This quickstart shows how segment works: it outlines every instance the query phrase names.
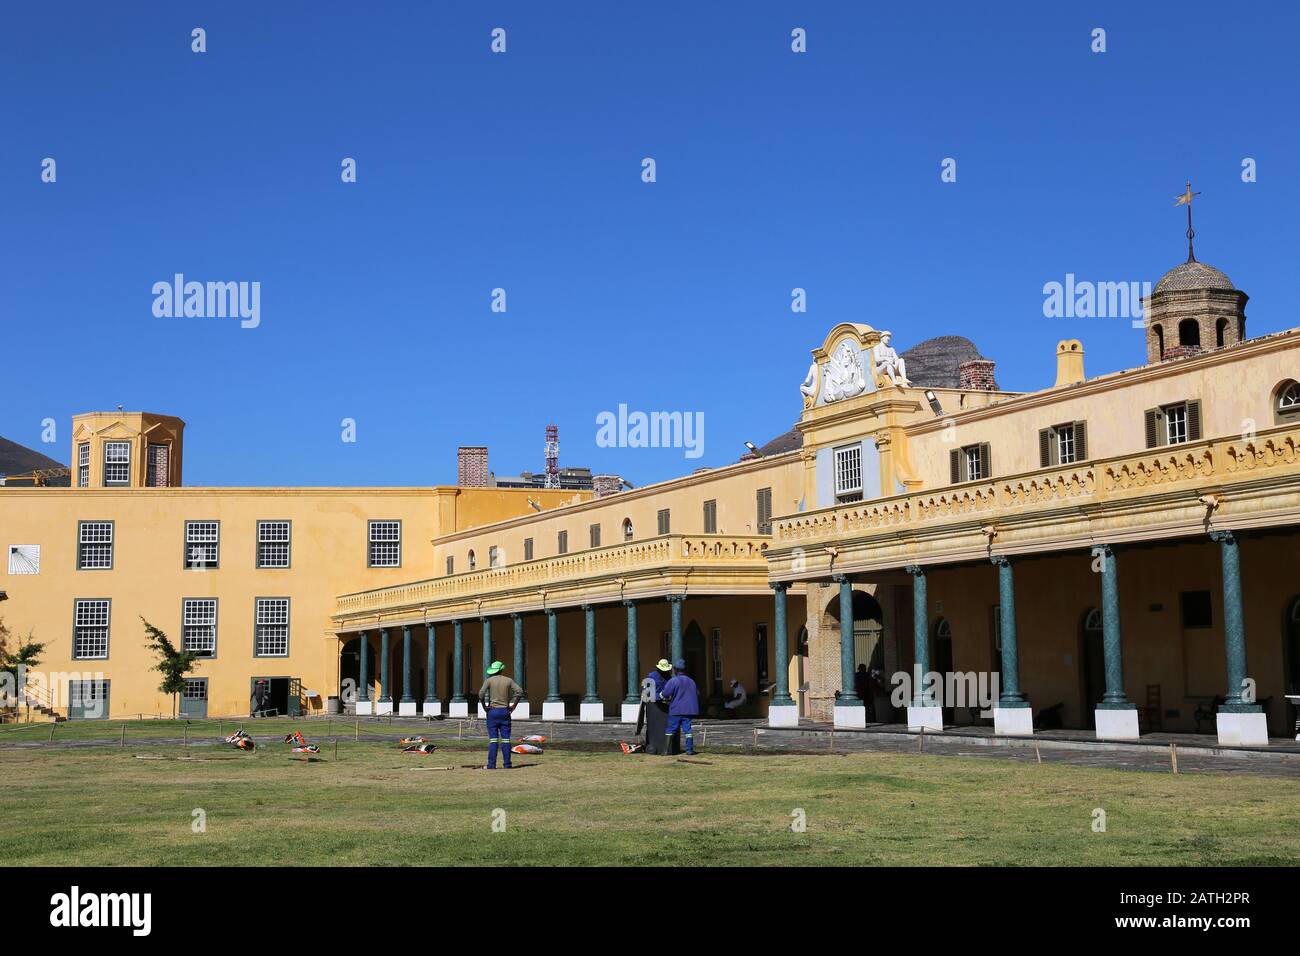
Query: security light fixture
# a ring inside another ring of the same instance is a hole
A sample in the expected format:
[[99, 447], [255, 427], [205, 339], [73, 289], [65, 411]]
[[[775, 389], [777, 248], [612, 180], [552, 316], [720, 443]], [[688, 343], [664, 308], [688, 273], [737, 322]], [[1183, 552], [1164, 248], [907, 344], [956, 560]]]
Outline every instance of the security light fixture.
[[943, 409], [935, 393], [928, 389], [923, 393], [933, 413], [937, 416], [943, 416]]
[[763, 457], [758, 448], [750, 441], [745, 441], [744, 444], [751, 454], [757, 457]]

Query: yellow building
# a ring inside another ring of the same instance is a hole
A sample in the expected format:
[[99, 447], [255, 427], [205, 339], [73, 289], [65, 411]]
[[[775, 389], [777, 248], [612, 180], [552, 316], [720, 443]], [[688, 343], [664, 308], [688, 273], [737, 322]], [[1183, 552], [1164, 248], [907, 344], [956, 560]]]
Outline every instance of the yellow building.
[[[45, 670], [76, 675], [58, 710], [78, 716], [168, 712], [144, 649], [140, 615], [196, 647], [214, 647], [198, 668], [189, 711], [246, 715], [257, 679], [270, 681], [270, 710], [322, 710], [335, 698], [358, 713], [468, 714], [486, 662], [500, 658], [528, 692], [523, 717], [634, 720], [640, 679], [660, 657], [682, 658], [714, 711], [736, 680], [750, 692], [749, 712], [782, 727], [809, 718], [851, 728], [895, 720], [933, 730], [959, 723], [991, 723], [996, 733], [1027, 734], [1046, 726], [1094, 728], [1099, 737], [1126, 739], [1148, 731], [1216, 730], [1224, 743], [1261, 743], [1293, 726], [1286, 694], [1300, 690], [1300, 587], [1290, 569], [1300, 543], [1300, 328], [1247, 340], [1243, 294], [1219, 271], [1192, 260], [1166, 273], [1146, 303], [1146, 364], [1088, 379], [1082, 342], [1068, 338], [1043, 360], [1044, 389], [1020, 394], [997, 389], [992, 362], [972, 353], [950, 366], [914, 349], [899, 355], [889, 333], [855, 322], [836, 325], [812, 351], [796, 432], [735, 464], [636, 489], [598, 495], [484, 488], [364, 489], [192, 489], [181, 486], [182, 421], [162, 415], [95, 413], [74, 420], [73, 487], [0, 491], [0, 523], [10, 556], [4, 617], [12, 630], [48, 642]], [[86, 707], [88, 693], [105, 695], [107, 707]]]

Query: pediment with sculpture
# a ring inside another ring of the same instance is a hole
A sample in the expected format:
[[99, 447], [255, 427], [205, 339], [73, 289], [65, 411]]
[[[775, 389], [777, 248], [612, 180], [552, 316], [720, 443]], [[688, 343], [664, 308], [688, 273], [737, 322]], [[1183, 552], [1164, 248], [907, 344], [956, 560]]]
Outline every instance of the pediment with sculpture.
[[902, 388], [910, 385], [906, 375], [906, 363], [892, 346], [892, 333], [856, 323], [842, 323], [831, 330], [821, 347], [813, 351], [813, 359], [801, 388], [805, 408], [832, 403], [889, 388]]

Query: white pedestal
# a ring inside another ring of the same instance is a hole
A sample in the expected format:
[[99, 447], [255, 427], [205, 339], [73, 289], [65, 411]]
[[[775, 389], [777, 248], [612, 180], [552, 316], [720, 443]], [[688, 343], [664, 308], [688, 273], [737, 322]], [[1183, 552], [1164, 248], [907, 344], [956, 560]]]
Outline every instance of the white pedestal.
[[393, 712], [393, 703], [391, 701], [379, 701], [375, 702], [375, 715], [386, 715]]
[[1097, 740], [1138, 740], [1140, 735], [1137, 709], [1095, 709], [1095, 727]]
[[413, 701], [410, 702], [399, 702], [399, 706], [398, 710], [399, 716], [418, 716], [418, 704]]
[[621, 706], [620, 718], [622, 723], [636, 724], [640, 713], [641, 703], [632, 704], [624, 703]]
[[598, 702], [592, 703], [584, 702], [580, 704], [580, 722], [602, 722], [604, 719], [604, 706], [602, 702]]
[[369, 716], [373, 714], [373, 702], [369, 701], [356, 701], [355, 708], [355, 712], [357, 716]]
[[542, 719], [548, 721], [565, 719], [564, 701], [543, 701]]
[[1224, 745], [1255, 746], [1268, 746], [1267, 716], [1263, 712], [1245, 713], [1227, 713], [1221, 712], [1216, 714], [1216, 721], [1219, 744]]
[[441, 701], [437, 702], [425, 702], [422, 706], [422, 714], [427, 717], [440, 716], [444, 710]]
[[866, 725], [866, 709], [860, 704], [845, 706], [835, 706], [833, 722], [835, 728], [854, 729], [864, 729]]
[[924, 730], [934, 732], [940, 732], [943, 728], [942, 708], [934, 706], [910, 706], [906, 708], [909, 730]]
[[512, 715], [512, 719], [520, 720], [525, 719], [531, 719], [530, 703], [526, 700], [522, 700], [517, 705]]
[[486, 719], [486, 710], [480, 702], [477, 706], [477, 716], [481, 719]]
[[464, 718], [469, 716], [468, 701], [463, 701], [457, 702], [453, 701], [449, 703], [448, 716], [452, 718]]
[[768, 725], [774, 727], [797, 727], [799, 721], [798, 706], [794, 704], [788, 705], [769, 705]]
[[1033, 716], [1031, 707], [1013, 708], [1006, 708], [994, 707], [994, 735], [1029, 736], [1033, 735]]

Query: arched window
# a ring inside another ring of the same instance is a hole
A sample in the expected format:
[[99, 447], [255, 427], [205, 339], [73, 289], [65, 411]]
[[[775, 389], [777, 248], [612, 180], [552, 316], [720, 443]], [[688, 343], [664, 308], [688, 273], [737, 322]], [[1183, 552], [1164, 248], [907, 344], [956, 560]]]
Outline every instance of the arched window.
[[1300, 383], [1293, 381], [1283, 382], [1276, 392], [1277, 397], [1275, 407], [1276, 413], [1279, 418], [1290, 418], [1294, 416], [1300, 416]]
[[1228, 324], [1227, 318], [1220, 318], [1216, 323], [1216, 345], [1221, 348], [1226, 345], [1226, 339]]
[[476, 556], [474, 550], [470, 549], [468, 553], [468, 568], [471, 572], [476, 569]]
[[1165, 348], [1163, 328], [1157, 324], [1152, 326], [1152, 331], [1156, 339], [1157, 349], [1157, 353], [1159, 357], [1163, 358]]
[[1083, 626], [1085, 631], [1101, 631], [1103, 626], [1101, 612], [1099, 608], [1091, 608], [1086, 612]]
[[623, 541], [629, 541], [633, 540], [633, 525], [630, 518], [625, 518], [622, 523]]
[[1200, 339], [1200, 330], [1199, 323], [1194, 319], [1186, 319], [1179, 323], [1178, 329], [1179, 335], [1179, 344], [1182, 346], [1198, 346], [1201, 344]]

